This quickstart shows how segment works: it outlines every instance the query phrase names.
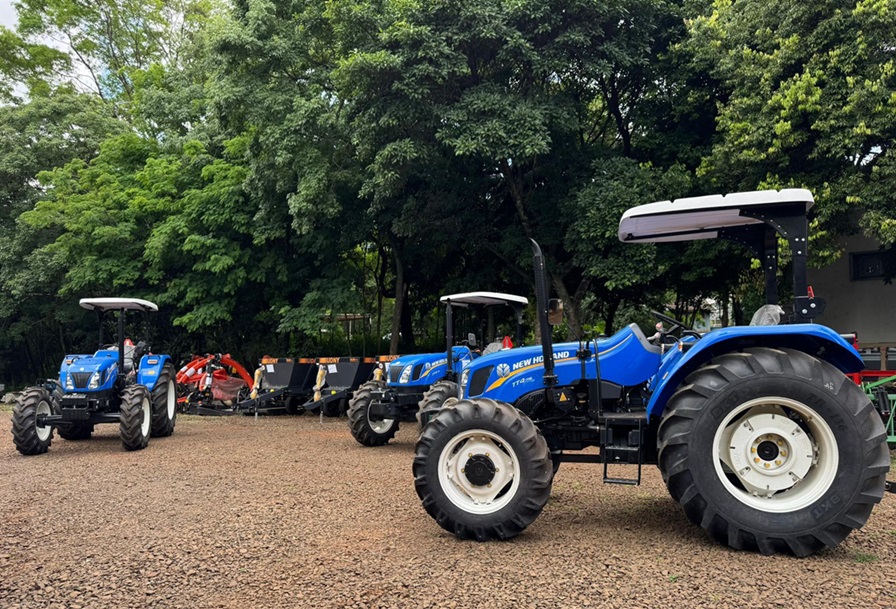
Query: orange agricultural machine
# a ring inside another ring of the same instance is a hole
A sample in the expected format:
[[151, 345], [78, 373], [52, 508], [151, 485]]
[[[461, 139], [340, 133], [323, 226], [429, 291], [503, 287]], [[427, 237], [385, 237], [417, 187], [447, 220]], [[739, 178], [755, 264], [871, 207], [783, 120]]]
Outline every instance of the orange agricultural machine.
[[248, 399], [255, 385], [252, 377], [245, 368], [228, 354], [208, 354], [196, 356], [179, 370], [176, 376], [178, 395], [178, 404], [181, 412], [192, 414], [221, 415], [234, 414], [239, 411], [239, 402]]

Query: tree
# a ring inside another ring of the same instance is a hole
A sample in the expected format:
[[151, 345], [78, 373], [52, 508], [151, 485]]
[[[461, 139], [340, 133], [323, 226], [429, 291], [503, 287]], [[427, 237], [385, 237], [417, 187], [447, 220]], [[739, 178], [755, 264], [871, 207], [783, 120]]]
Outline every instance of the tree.
[[14, 106], [0, 106], [0, 288], [0, 374], [11, 375], [20, 382], [42, 374], [46, 362], [58, 360], [56, 349], [64, 351], [70, 340], [62, 331], [62, 322], [73, 318], [72, 300], [57, 298], [60, 270], [52, 261], [36, 251], [58, 236], [58, 232], [40, 230], [17, 220], [22, 213], [31, 209], [45, 191], [35, 178], [38, 174], [77, 160], [86, 161], [95, 155], [104, 137], [124, 131], [125, 125], [113, 116], [107, 107], [95, 103], [95, 98], [77, 93], [65, 86], [34, 97], [31, 101]]
[[[177, 65], [181, 59], [181, 52], [214, 6], [210, 0], [103, 0], [87, 3], [70, 0], [20, 0], [16, 4], [18, 15], [18, 32], [25, 41], [48, 39], [70, 55], [70, 61], [58, 65], [58, 77], [78, 84], [84, 90], [93, 92], [105, 100], [131, 100], [135, 92], [135, 76], [155, 63]], [[25, 50], [42, 50], [41, 45], [31, 44]]]
[[896, 132], [896, 68], [891, 41], [896, 21], [896, 10], [890, 2], [874, 0], [849, 0], [802, 4], [779, 1], [718, 2], [712, 4], [711, 11], [690, 23], [688, 45], [695, 58], [721, 82], [724, 94], [719, 106], [717, 142], [699, 170], [715, 186], [731, 190], [794, 186], [808, 187], [815, 192], [820, 229], [833, 229], [835, 233], [850, 232], [855, 214], [862, 214], [861, 226], [888, 245], [896, 241], [891, 220], [896, 209], [890, 194], [894, 180], [892, 150]]

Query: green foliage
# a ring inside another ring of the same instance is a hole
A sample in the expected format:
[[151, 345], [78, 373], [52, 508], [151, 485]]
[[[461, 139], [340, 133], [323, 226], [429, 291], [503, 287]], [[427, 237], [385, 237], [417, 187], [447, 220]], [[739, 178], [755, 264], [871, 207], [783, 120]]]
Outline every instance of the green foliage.
[[717, 143], [699, 170], [715, 187], [727, 190], [793, 186], [810, 187], [815, 193], [821, 227], [847, 232], [856, 213], [865, 213], [861, 226], [886, 244], [894, 243], [896, 235], [888, 221], [896, 211], [891, 194], [894, 175], [891, 149], [896, 135], [896, 71], [892, 49], [892, 33], [896, 27], [896, 10], [890, 1], [857, 0], [799, 4], [785, 1], [713, 2], [712, 11], [693, 20], [687, 45], [702, 66], [708, 66], [721, 85]]
[[[565, 337], [613, 330], [628, 321], [650, 324], [649, 307], [693, 315], [708, 296], [731, 302], [737, 315], [760, 297], [762, 277], [743, 250], [719, 242], [657, 247], [620, 244], [617, 233], [621, 212], [640, 203], [710, 192], [803, 186], [813, 189], [817, 201], [811, 248], [816, 264], [834, 260], [838, 236], [861, 229], [890, 246], [896, 245], [895, 168], [891, 150], [896, 133], [896, 74], [892, 38], [896, 19], [891, 1], [837, 0], [822, 3], [643, 0], [351, 0], [115, 1], [20, 0], [18, 30], [0, 30], [0, 110], [0, 375], [49, 373], [62, 351], [91, 342], [77, 297], [113, 293], [147, 297], [161, 303], [157, 347], [172, 352], [223, 350], [250, 359], [265, 353], [316, 354], [440, 345], [439, 295], [481, 289], [533, 294], [529, 238], [543, 245], [553, 291], [566, 302]], [[348, 334], [339, 313], [369, 315]]]

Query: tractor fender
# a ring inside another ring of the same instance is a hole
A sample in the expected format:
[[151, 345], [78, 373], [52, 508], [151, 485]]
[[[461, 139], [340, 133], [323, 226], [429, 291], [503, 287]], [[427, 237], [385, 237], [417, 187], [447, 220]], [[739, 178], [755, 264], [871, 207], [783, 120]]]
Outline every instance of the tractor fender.
[[831, 328], [818, 324], [793, 324], [778, 326], [737, 326], [709, 332], [679, 356], [666, 358], [652, 382], [653, 393], [647, 408], [648, 419], [662, 415], [667, 402], [690, 373], [711, 360], [726, 353], [735, 352], [754, 347], [783, 348], [801, 351], [831, 364], [846, 374], [861, 371], [864, 367], [863, 361], [855, 348]]
[[142, 357], [140, 363], [137, 373], [137, 384], [145, 386], [148, 391], [152, 392], [158, 380], [160, 372], [165, 364], [172, 360], [168, 355], [154, 354], [149, 354]]

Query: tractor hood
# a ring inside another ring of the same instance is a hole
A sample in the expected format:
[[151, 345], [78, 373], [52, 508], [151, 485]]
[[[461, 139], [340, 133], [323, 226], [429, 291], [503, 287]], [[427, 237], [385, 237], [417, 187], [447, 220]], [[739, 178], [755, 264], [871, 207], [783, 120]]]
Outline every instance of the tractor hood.
[[[447, 371], [447, 360], [445, 351], [437, 353], [421, 354], [403, 356], [395, 360], [389, 365], [388, 382], [389, 386], [414, 385], [429, 385], [443, 378]], [[473, 355], [468, 347], [456, 345], [453, 349], [453, 357], [457, 362], [458, 369], [473, 359]]]
[[[582, 378], [591, 379], [597, 378], [597, 368], [595, 364], [595, 347], [600, 356], [600, 379], [622, 386], [633, 386], [644, 382], [654, 375], [659, 367], [661, 355], [660, 348], [650, 343], [636, 324], [631, 324], [613, 335], [596, 341], [589, 341], [585, 347], [588, 353], [584, 361], [577, 356], [581, 346], [577, 341], [553, 344], [553, 358], [560, 385], [569, 385]], [[474, 397], [485, 394], [492, 399], [513, 403], [522, 395], [543, 388], [544, 360], [541, 345], [500, 351], [479, 358], [464, 369], [461, 380], [465, 397]]]
[[118, 375], [118, 351], [112, 350], [101, 350], [92, 355], [78, 354], [66, 356], [60, 368], [60, 383], [66, 392], [80, 391], [84, 392], [101, 391], [111, 387]]

